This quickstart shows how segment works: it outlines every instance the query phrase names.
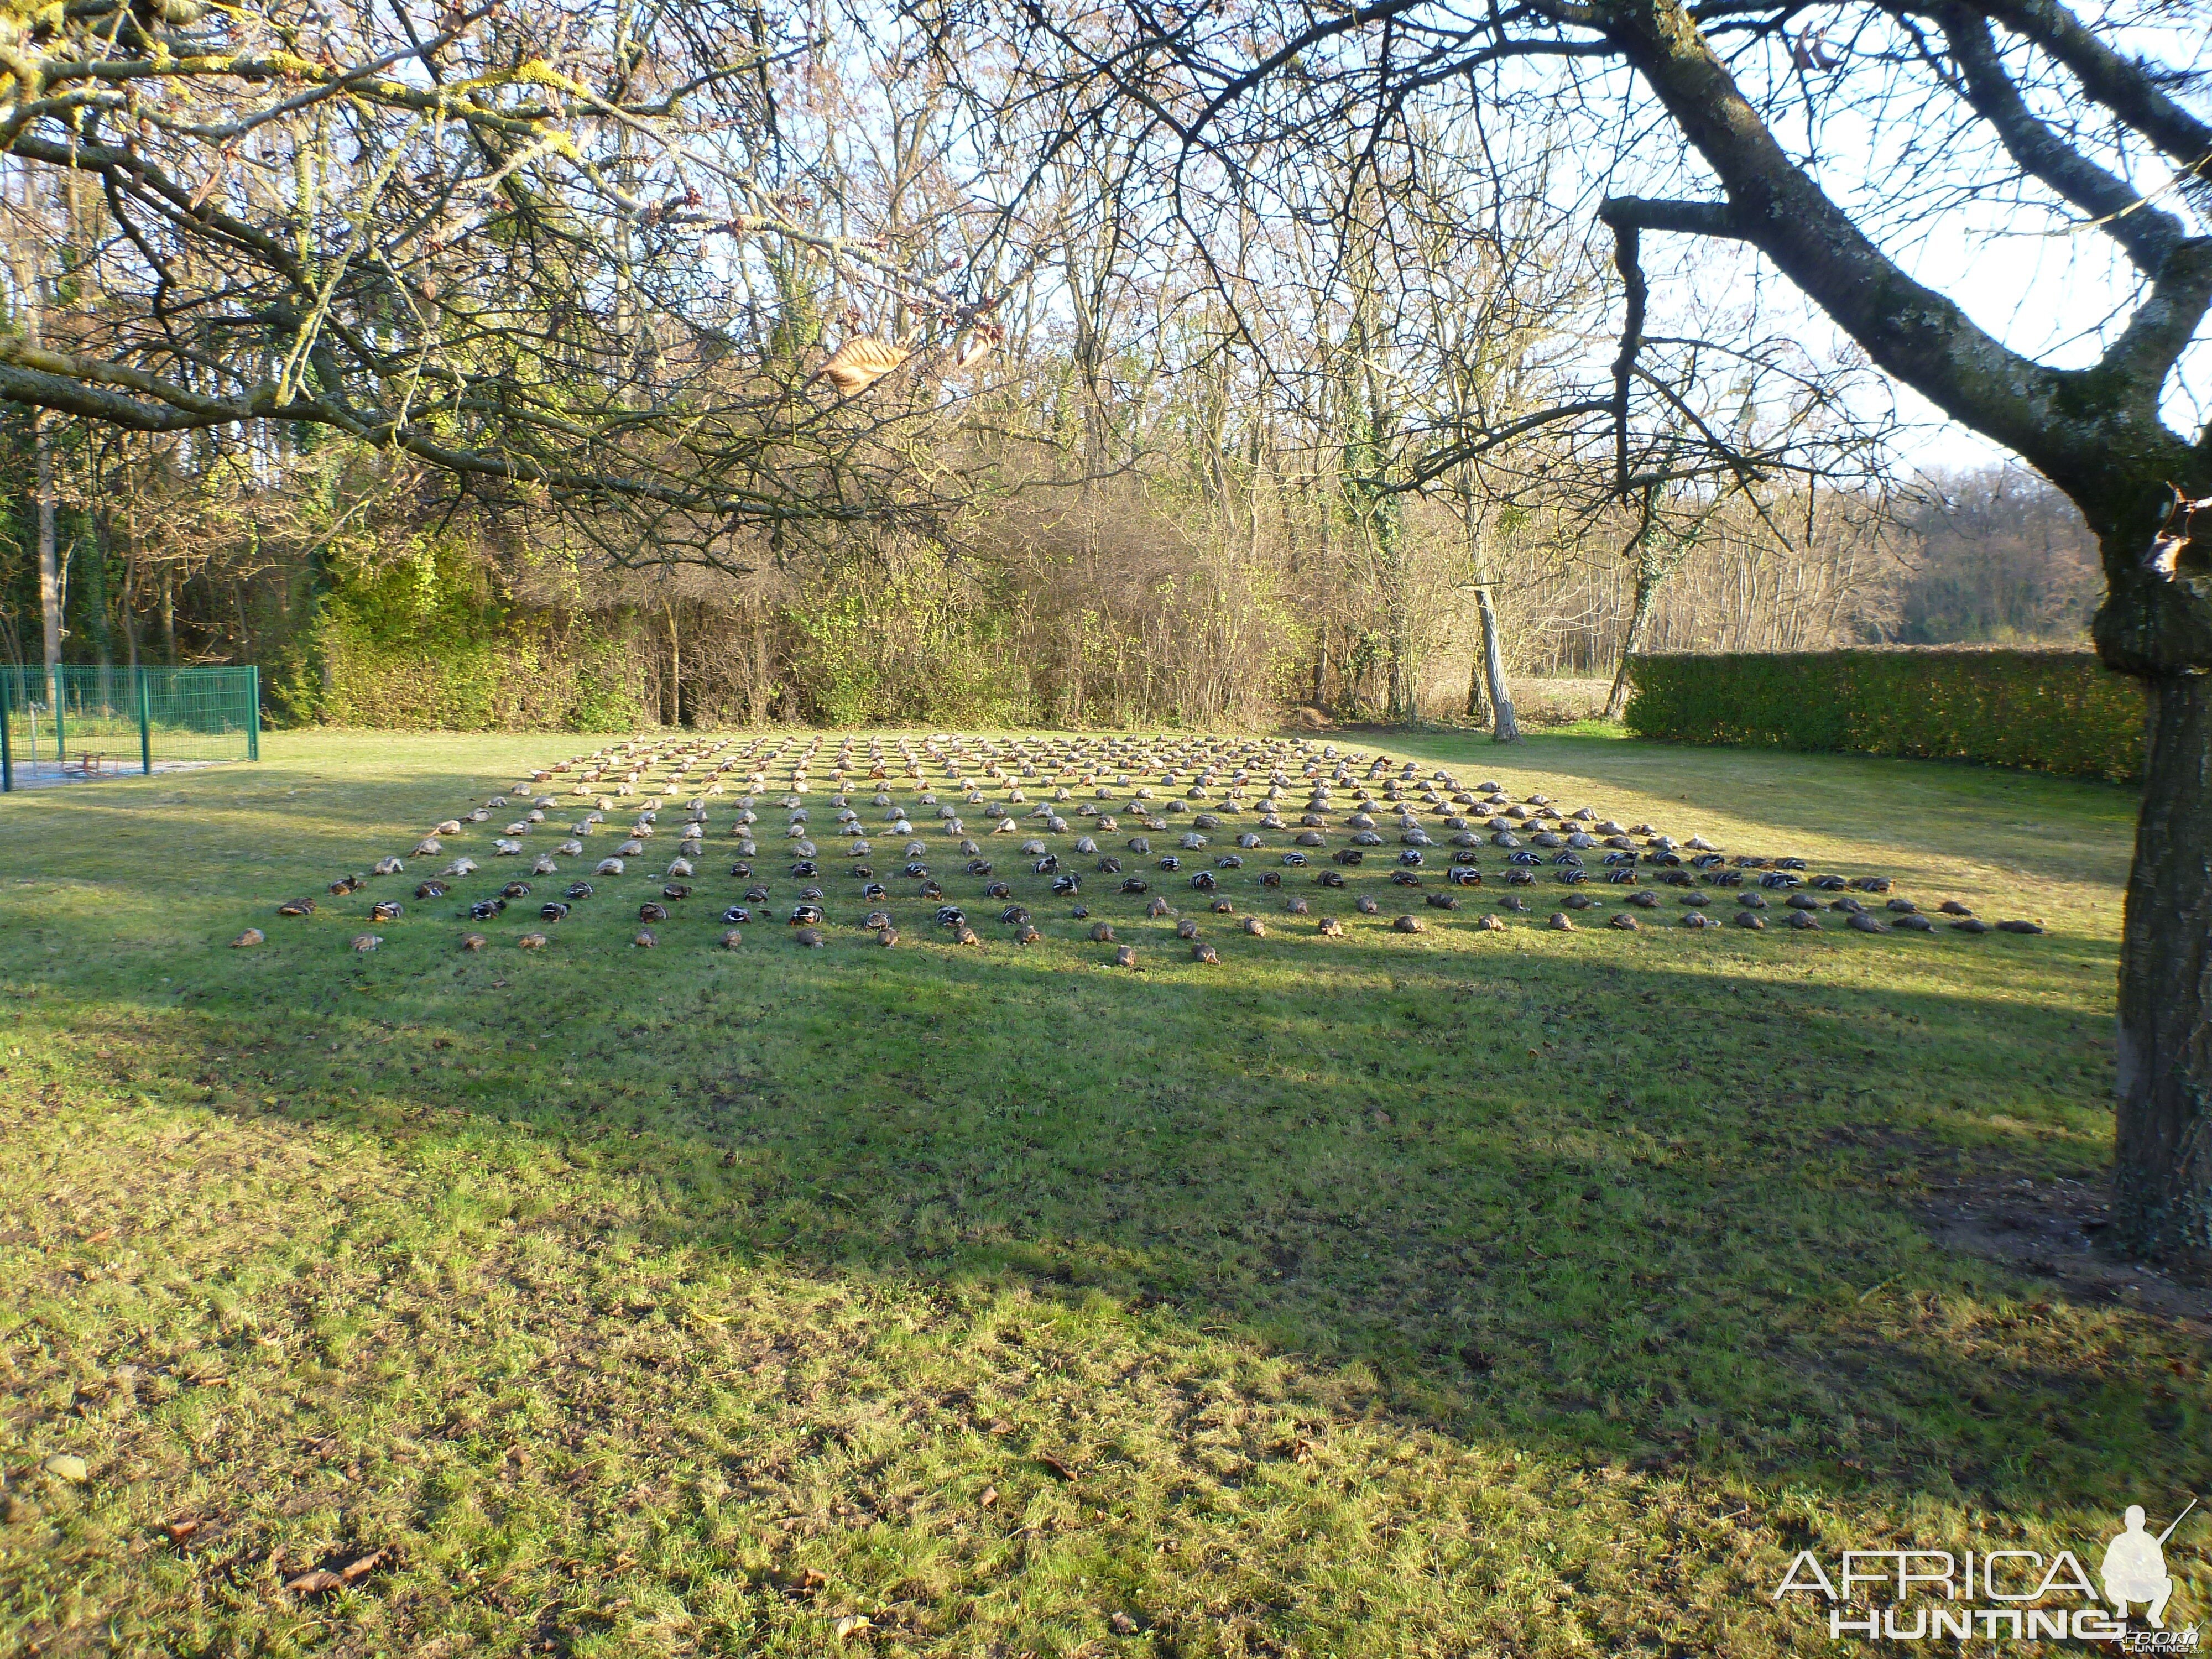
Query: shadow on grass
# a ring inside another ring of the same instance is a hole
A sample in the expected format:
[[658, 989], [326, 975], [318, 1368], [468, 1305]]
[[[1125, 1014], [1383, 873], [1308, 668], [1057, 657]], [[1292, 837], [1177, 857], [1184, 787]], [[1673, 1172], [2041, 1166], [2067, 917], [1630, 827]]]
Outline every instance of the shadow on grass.
[[[1108, 972], [1079, 948], [961, 954], [932, 945], [888, 957], [854, 942], [815, 957], [769, 939], [758, 955], [660, 955], [595, 988], [534, 971], [531, 959], [373, 963], [323, 980], [279, 1026], [224, 996], [190, 1022], [201, 1077], [266, 1074], [287, 1111], [432, 1147], [494, 1133], [560, 1173], [589, 1170], [657, 1189], [653, 1240], [819, 1273], [1028, 1285], [1046, 1294], [1170, 1306], [1194, 1324], [1232, 1323], [1279, 1350], [1370, 1370], [1396, 1413], [1451, 1433], [1651, 1467], [1735, 1470], [1813, 1488], [2008, 1505], [2115, 1502], [2131, 1471], [2157, 1462], [2176, 1480], [2174, 1437], [2115, 1317], [2023, 1297], [1998, 1269], [1935, 1252], [1906, 1207], [1928, 1181], [2012, 1169], [2094, 1170], [2109, 1131], [2094, 1109], [2053, 1110], [2048, 1091], [2093, 1098], [2103, 1069], [2046, 1011], [1956, 995], [1786, 986], [1754, 960], [1597, 964], [1516, 950], [1493, 960], [1402, 955], [1378, 934], [1343, 943], [1237, 940], [1240, 964], [1271, 956], [1265, 987]], [[1150, 951], [1168, 947], [1142, 924], [1116, 924]]]
[[[2110, 941], [1601, 933], [1472, 935], [1473, 908], [1409, 939], [1328, 898], [1352, 936], [1330, 942], [1274, 914], [1267, 939], [1203, 916], [1224, 965], [1202, 969], [1134, 898], [1100, 903], [1147, 966], [1127, 975], [1036, 893], [1045, 945], [948, 949], [911, 900], [896, 907], [915, 940], [885, 954], [841, 924], [823, 953], [793, 951], [772, 920], [738, 953], [711, 951], [727, 855], [650, 957], [625, 949], [647, 881], [632, 868], [532, 958], [510, 945], [460, 957], [447, 907], [419, 906], [374, 957], [343, 951], [361, 919], [342, 903], [249, 954], [219, 941], [322, 875], [410, 845], [423, 804], [465, 800], [483, 781], [453, 773], [366, 789], [295, 766], [249, 791], [220, 781], [174, 823], [122, 797], [68, 798], [22, 858], [2, 971], [52, 1000], [78, 1045], [147, 1045], [165, 1095], [387, 1135], [424, 1158], [486, 1141], [545, 1192], [600, 1177], [653, 1192], [655, 1242], [816, 1273], [1029, 1285], [1048, 1295], [1154, 1305], [1195, 1326], [1229, 1324], [1281, 1351], [1370, 1374], [1394, 1412], [1455, 1435], [1683, 1470], [1735, 1470], [1814, 1489], [2011, 1506], [2115, 1505], [2135, 1469], [2203, 1485], [2212, 1461], [2189, 1406], [2158, 1379], [2160, 1334], [2131, 1317], [2053, 1304], [1991, 1266], [1936, 1251], [1910, 1213], [1927, 1182], [2002, 1170], [2093, 1176], [2106, 1156], [2109, 1062], [2074, 958], [2110, 958]], [[1666, 763], [1606, 740], [1604, 788]], [[1824, 833], [1873, 833], [1887, 809], [1859, 801], [1844, 831], [1814, 811]], [[87, 868], [71, 838], [96, 831], [103, 864]], [[1555, 772], [1577, 750], [1551, 739], [1538, 763]]]

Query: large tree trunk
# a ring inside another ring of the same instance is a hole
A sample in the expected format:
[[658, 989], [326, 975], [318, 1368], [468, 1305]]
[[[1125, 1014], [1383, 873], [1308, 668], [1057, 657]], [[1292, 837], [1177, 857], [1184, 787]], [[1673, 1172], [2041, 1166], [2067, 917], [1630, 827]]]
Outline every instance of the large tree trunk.
[[2166, 1258], [2212, 1254], [2212, 675], [2152, 678], [2149, 743], [2136, 848], [2127, 894], [2118, 1004], [2116, 1218], [2123, 1243], [2136, 1254]]
[[1624, 637], [1619, 664], [1603, 713], [1607, 720], [1619, 720], [1623, 716], [1628, 696], [1630, 664], [1634, 656], [1640, 651], [1655, 605], [1657, 583], [1639, 579], [1636, 587], [1632, 610]]
[[38, 574], [42, 619], [43, 655], [49, 705], [57, 704], [59, 697], [63, 627], [62, 604], [57, 547], [51, 446], [48, 433], [50, 416], [43, 410], [33, 416], [35, 459]]
[[1482, 649], [1481, 669], [1492, 714], [1492, 740], [1498, 743], [1516, 743], [1520, 735], [1516, 715], [1506, 679], [1495, 606], [1488, 584], [1476, 587]]

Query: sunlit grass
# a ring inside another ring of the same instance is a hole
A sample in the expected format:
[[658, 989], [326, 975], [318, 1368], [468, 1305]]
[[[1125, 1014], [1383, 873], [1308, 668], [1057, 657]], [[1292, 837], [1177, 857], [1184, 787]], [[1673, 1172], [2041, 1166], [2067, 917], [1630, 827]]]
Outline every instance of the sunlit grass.
[[[1092, 901], [1140, 951], [1133, 975], [1034, 894], [1044, 944], [953, 949], [910, 903], [889, 953], [844, 923], [823, 952], [793, 951], [773, 921], [720, 951], [720, 866], [648, 953], [629, 949], [639, 878], [608, 884], [544, 952], [459, 953], [449, 907], [413, 905], [372, 957], [349, 952], [367, 897], [286, 924], [271, 914], [578, 739], [276, 734], [263, 764], [0, 800], [0, 1178], [18, 1200], [0, 1226], [1, 1650], [166, 1652], [1597, 1653], [1826, 1650], [1826, 1625], [1766, 1595], [1797, 1547], [2100, 1545], [2128, 1501], [2169, 1515], [2212, 1474], [2202, 1340], [2119, 1305], [2087, 1306], [1929, 1242], [1917, 1207], [1933, 1184], [2099, 1179], [2110, 1141], [2110, 1006], [2130, 804], [2118, 791], [1959, 768], [1540, 738], [1514, 751], [1449, 735], [1405, 751], [1601, 808], [2045, 921], [2043, 938], [1583, 931], [1474, 933], [1472, 908], [1409, 938], [1352, 915], [1339, 941], [1280, 921], [1263, 939], [1206, 919], [1223, 965], [1200, 967], [1131, 899]], [[389, 1552], [348, 1588], [304, 1598], [286, 1580]], [[2191, 1579], [2168, 1623], [2205, 1615], [2203, 1555], [2177, 1541], [2168, 1558]], [[82, 1484], [41, 1470], [55, 1453], [87, 1460]]]

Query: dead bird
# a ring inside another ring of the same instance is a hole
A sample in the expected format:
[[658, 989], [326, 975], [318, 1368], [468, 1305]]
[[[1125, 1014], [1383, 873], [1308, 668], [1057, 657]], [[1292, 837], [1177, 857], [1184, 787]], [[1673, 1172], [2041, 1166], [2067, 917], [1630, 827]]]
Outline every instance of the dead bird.
[[1820, 929], [1820, 924], [1816, 915], [1808, 909], [1791, 910], [1787, 919], [1787, 926], [1800, 931], [1814, 931]]
[[1504, 924], [1499, 917], [1493, 914], [1486, 914], [1477, 919], [1475, 925], [1477, 930], [1489, 932], [1505, 932]]
[[335, 896], [344, 896], [360, 890], [367, 884], [364, 878], [356, 874], [344, 877], [330, 884], [327, 890], [330, 895]]
[[1741, 909], [1735, 912], [1731, 917], [1732, 924], [1739, 927], [1754, 931], [1765, 930], [1765, 921], [1754, 910]]
[[357, 953], [367, 954], [379, 948], [384, 941], [380, 936], [367, 933], [355, 935], [350, 943], [350, 948]]
[[669, 917], [669, 912], [664, 904], [649, 901], [641, 904], [638, 914], [640, 921], [647, 923], [665, 922]]
[[1199, 933], [1198, 924], [1194, 918], [1182, 918], [1178, 921], [1176, 927], [1176, 934], [1180, 939], [1187, 940], [1195, 939]]
[[1498, 902], [1498, 908], [1515, 914], [1531, 914], [1531, 907], [1526, 898], [1517, 894], [1509, 894]]
[[443, 881], [430, 879], [420, 883], [415, 890], [414, 896], [417, 900], [430, 900], [446, 896], [450, 890], [448, 884]]
[[1916, 911], [1898, 916], [1893, 925], [1895, 928], [1905, 931], [1918, 933], [1932, 932], [1934, 924], [1929, 918]]
[[404, 866], [398, 857], [388, 856], [378, 861], [373, 867], [371, 874], [379, 877], [398, 874], [404, 872]]
[[289, 917], [303, 917], [315, 914], [316, 902], [311, 898], [287, 902], [278, 907], [278, 915]]
[[1400, 915], [1390, 925], [1393, 930], [1403, 933], [1418, 933], [1426, 931], [1426, 924], [1418, 916], [1408, 914]]
[[649, 949], [656, 947], [659, 942], [656, 934], [649, 928], [641, 928], [634, 938], [633, 943], [635, 947]]
[[876, 931], [875, 937], [877, 944], [883, 948], [891, 948], [898, 943], [900, 936], [896, 927], [887, 926]]
[[1705, 929], [1717, 925], [1713, 919], [1700, 910], [1689, 910], [1680, 917], [1681, 925], [1694, 929]]
[[791, 935], [795, 945], [805, 949], [819, 949], [824, 946], [826, 941], [819, 928], [811, 926], [797, 927]]
[[466, 933], [461, 937], [460, 948], [465, 951], [475, 952], [481, 951], [487, 947], [489, 941], [485, 935], [477, 933]]
[[1218, 951], [1210, 944], [1202, 940], [1194, 943], [1191, 953], [1194, 961], [1209, 964], [1218, 964], [1219, 961]]
[[1860, 909], [1848, 914], [1847, 926], [1854, 930], [1869, 933], [1887, 933], [1890, 930], [1889, 925], [1881, 921], [1871, 913]]
[[1379, 914], [1380, 908], [1379, 902], [1371, 896], [1361, 895], [1355, 901], [1354, 908], [1360, 915], [1371, 915]]
[[1972, 935], [1980, 935], [1994, 930], [1990, 924], [1978, 918], [1970, 916], [1953, 921], [1950, 925], [1954, 931]]
[[1638, 931], [1638, 925], [1634, 917], [1624, 910], [1610, 917], [1607, 925], [1613, 928], [1623, 931]]
[[370, 921], [380, 922], [386, 922], [398, 919], [404, 913], [402, 905], [397, 901], [387, 900], [380, 902], [371, 908]]
[[1115, 941], [1115, 936], [1110, 923], [1101, 921], [1094, 924], [1088, 932], [1088, 938], [1092, 942], [1107, 943]]
[[534, 932], [521, 935], [517, 941], [518, 947], [526, 951], [543, 951], [550, 942], [545, 933]]
[[1575, 923], [1563, 910], [1551, 914], [1546, 925], [1549, 930], [1565, 932], [1577, 931]]
[[1640, 908], [1656, 908], [1661, 902], [1658, 894], [1646, 890], [1640, 890], [1628, 896], [1626, 902]]
[[1971, 917], [1975, 914], [1969, 907], [1959, 901], [1946, 898], [1938, 908], [1942, 914], [1956, 917]]
[[1121, 968], [1134, 969], [1138, 964], [1137, 953], [1131, 945], [1122, 945], [1116, 949], [1115, 965]]
[[232, 941], [232, 948], [250, 948], [265, 943], [265, 935], [258, 929], [248, 927]]
[[1997, 930], [2016, 934], [2042, 934], [2047, 930], [2040, 924], [2028, 919], [2000, 920], [1996, 925]]
[[1334, 938], [1342, 936], [1343, 929], [1340, 922], [1334, 917], [1325, 916], [1320, 918], [1316, 925], [1316, 933], [1322, 936]]

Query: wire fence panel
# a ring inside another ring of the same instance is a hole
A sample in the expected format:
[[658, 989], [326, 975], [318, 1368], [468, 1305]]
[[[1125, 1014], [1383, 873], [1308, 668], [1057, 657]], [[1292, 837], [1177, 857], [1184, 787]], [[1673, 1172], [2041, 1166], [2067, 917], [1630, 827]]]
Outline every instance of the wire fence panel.
[[158, 767], [258, 759], [259, 726], [258, 667], [143, 667], [69, 665], [49, 671], [40, 665], [0, 665], [0, 788], [92, 779], [122, 773], [150, 773]]

